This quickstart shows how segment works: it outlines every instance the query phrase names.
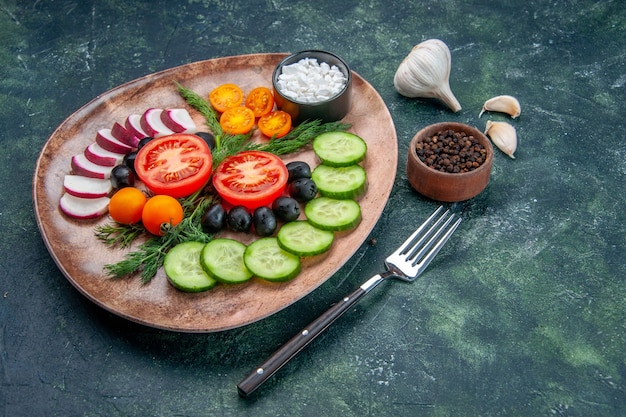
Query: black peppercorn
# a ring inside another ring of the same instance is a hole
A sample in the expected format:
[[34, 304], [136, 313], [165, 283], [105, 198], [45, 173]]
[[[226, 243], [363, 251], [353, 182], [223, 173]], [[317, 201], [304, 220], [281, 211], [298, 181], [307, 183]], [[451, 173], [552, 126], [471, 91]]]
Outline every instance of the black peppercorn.
[[431, 168], [439, 171], [451, 173], [459, 173], [468, 172], [477, 168], [485, 162], [486, 150], [482, 144], [472, 135], [468, 135], [464, 132], [456, 132], [452, 130], [443, 130], [431, 136], [424, 139], [416, 144], [416, 152], [421, 161]]

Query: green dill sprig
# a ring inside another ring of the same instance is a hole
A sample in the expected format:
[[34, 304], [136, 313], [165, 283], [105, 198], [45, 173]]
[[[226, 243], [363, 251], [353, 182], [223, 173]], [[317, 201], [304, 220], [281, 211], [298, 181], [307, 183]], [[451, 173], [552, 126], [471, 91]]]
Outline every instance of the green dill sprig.
[[116, 223], [113, 224], [99, 225], [95, 227], [95, 234], [98, 239], [104, 242], [107, 246], [112, 247], [118, 246], [122, 248], [128, 247], [136, 238], [144, 233], [145, 229], [142, 224], [133, 224], [127, 225]]
[[208, 101], [203, 98], [192, 90], [185, 87], [178, 83], [176, 85], [179, 93], [189, 105], [197, 110], [204, 116], [207, 126], [215, 138], [216, 146], [212, 153], [213, 165], [216, 166], [225, 158], [242, 150], [243, 145], [250, 140], [252, 133], [234, 135], [224, 132], [219, 122], [218, 114]]
[[[113, 264], [104, 265], [105, 272], [112, 278], [121, 278], [141, 272], [141, 280], [144, 285], [152, 279], [163, 264], [167, 252], [173, 247], [180, 243], [194, 241], [206, 243], [212, 239], [212, 235], [206, 234], [203, 230], [201, 224], [201, 218], [206, 209], [217, 200], [212, 196], [197, 197], [195, 206], [187, 216], [176, 226], [162, 225], [163, 236], [150, 238], [140, 245], [137, 249], [126, 254], [123, 260]], [[184, 198], [181, 204], [185, 204]], [[188, 196], [187, 202], [191, 201]]]
[[276, 155], [282, 155], [298, 151], [313, 141], [313, 139], [323, 133], [334, 131], [344, 131], [349, 129], [352, 125], [339, 122], [335, 122], [323, 123], [318, 120], [306, 121], [300, 124], [293, 129], [286, 135], [280, 138], [272, 138], [268, 143], [260, 144], [255, 149], [272, 153]]
[[141, 280], [144, 284], [149, 282], [156, 274], [159, 268], [163, 263], [166, 252], [162, 243], [163, 238], [151, 238], [140, 245], [137, 249], [127, 253], [123, 260], [113, 264], [108, 264], [104, 265], [104, 270], [107, 275], [113, 278], [121, 278], [132, 275], [141, 271]]
[[203, 98], [192, 90], [183, 86], [179, 83], [175, 82], [179, 93], [184, 100], [192, 107], [201, 113], [205, 118], [208, 127], [215, 136], [221, 136], [222, 131], [217, 113], [210, 104]]
[[221, 136], [220, 145], [215, 148], [212, 152], [213, 167], [216, 167], [227, 157], [235, 154], [243, 150], [246, 144], [250, 143], [251, 133], [243, 135], [232, 135], [224, 134]]

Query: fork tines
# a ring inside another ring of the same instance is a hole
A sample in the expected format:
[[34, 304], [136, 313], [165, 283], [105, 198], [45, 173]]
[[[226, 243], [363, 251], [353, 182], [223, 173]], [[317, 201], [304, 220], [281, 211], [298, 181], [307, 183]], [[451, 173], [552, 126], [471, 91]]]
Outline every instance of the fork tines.
[[412, 262], [412, 266], [417, 267], [417, 276], [427, 266], [445, 244], [449, 238], [454, 232], [462, 220], [460, 216], [448, 209], [444, 211], [444, 206], [440, 206], [401, 246], [398, 250], [397, 254], [404, 257], [406, 261]]

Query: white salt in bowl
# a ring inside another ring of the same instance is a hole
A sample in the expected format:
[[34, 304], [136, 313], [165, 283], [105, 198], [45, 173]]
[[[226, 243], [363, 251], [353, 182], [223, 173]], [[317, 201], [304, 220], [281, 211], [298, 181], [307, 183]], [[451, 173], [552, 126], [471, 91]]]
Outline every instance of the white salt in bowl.
[[293, 124], [297, 125], [305, 121], [320, 120], [324, 122], [332, 122], [341, 120], [350, 111], [352, 77], [350, 68], [343, 59], [332, 53], [320, 50], [307, 50], [292, 54], [283, 59], [275, 68], [272, 79], [275, 101], [278, 109], [285, 111], [291, 115]]

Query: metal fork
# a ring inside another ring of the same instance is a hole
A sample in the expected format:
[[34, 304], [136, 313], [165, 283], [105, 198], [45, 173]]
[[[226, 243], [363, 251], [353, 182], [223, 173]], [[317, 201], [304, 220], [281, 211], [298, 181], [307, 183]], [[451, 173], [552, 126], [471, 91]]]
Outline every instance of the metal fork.
[[239, 395], [245, 398], [249, 396], [336, 320], [381, 282], [389, 278], [395, 278], [409, 282], [414, 281], [426, 268], [459, 225], [462, 219], [459, 215], [448, 209], [444, 211], [444, 206], [440, 206], [400, 247], [385, 260], [386, 271], [372, 277], [355, 290], [333, 306], [303, 329], [268, 358], [237, 385]]

